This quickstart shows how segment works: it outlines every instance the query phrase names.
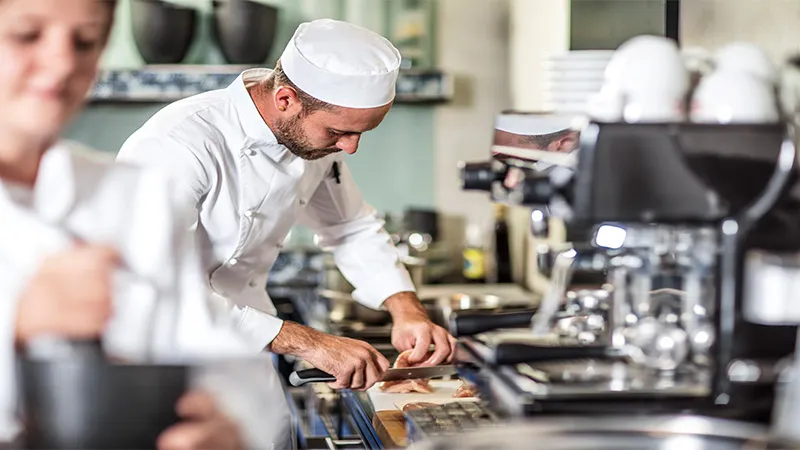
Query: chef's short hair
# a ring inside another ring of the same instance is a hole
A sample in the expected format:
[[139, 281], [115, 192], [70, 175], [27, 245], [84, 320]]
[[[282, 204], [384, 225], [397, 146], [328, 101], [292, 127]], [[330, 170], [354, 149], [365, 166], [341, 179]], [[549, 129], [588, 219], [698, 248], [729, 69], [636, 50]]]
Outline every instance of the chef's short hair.
[[279, 86], [284, 86], [292, 88], [296, 92], [303, 109], [303, 114], [309, 114], [315, 111], [322, 110], [332, 110], [336, 106], [318, 99], [308, 94], [304, 91], [296, 86], [288, 77], [282, 68], [280, 60], [278, 61], [272, 73], [270, 80], [270, 88], [275, 88]]
[[551, 133], [539, 135], [528, 135], [524, 136], [521, 140], [527, 144], [531, 144], [535, 145], [540, 148], [546, 148], [553, 142], [557, 140], [562, 139], [568, 136], [575, 131], [570, 128], [569, 128]]

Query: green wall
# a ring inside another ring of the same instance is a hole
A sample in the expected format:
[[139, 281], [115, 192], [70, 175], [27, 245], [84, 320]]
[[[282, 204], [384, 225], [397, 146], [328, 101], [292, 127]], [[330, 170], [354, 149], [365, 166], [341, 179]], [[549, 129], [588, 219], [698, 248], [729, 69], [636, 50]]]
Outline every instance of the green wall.
[[[364, 136], [359, 152], [347, 160], [366, 200], [382, 211], [399, 212], [408, 206], [433, 207], [434, 200], [433, 107], [396, 104], [381, 126]], [[127, 137], [164, 104], [147, 105], [118, 103], [114, 104], [90, 104], [66, 132], [66, 137], [105, 151], [116, 152]], [[368, 7], [379, 8], [385, 7], [385, 0], [267, 0], [281, 6], [281, 24], [269, 64], [277, 58], [298, 24], [306, 20], [322, 17], [340, 18], [348, 9]], [[106, 68], [126, 68], [137, 67], [143, 64], [131, 36], [128, 0], [123, 0], [119, 6], [116, 25], [103, 63]], [[220, 64], [222, 60], [208, 37], [208, 21], [203, 19], [198, 28], [198, 37], [185, 62], [193, 64]], [[360, 20], [369, 20], [370, 15], [360, 9]]]

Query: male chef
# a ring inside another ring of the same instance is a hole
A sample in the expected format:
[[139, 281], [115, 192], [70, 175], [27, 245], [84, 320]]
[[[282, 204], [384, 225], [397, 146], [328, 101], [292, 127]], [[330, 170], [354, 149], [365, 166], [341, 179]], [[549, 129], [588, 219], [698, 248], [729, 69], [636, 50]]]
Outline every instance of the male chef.
[[174, 177], [184, 203], [197, 209], [196, 222], [190, 225], [200, 243], [212, 291], [228, 307], [255, 350], [294, 355], [335, 376], [334, 388], [366, 389], [378, 381], [390, 363], [368, 343], [327, 334], [275, 317], [276, 311], [265, 290], [267, 276], [290, 229], [299, 222], [316, 230], [322, 248], [331, 250], [342, 273], [355, 287], [354, 298], [365, 306], [387, 309], [393, 320], [392, 342], [399, 351], [414, 349], [409, 358], [413, 363], [435, 365], [451, 358], [455, 340], [442, 328], [432, 323], [414, 292], [415, 288], [374, 209], [364, 202], [344, 159], [357, 151], [361, 135], [379, 126], [393, 104], [401, 56], [388, 40], [366, 29], [345, 22], [323, 19], [299, 25], [274, 70], [256, 69], [245, 71], [226, 89], [209, 92], [173, 103], [153, 116], [123, 144], [118, 159], [163, 168]]
[[[578, 147], [579, 132], [571, 127], [575, 119], [574, 115], [542, 113], [524, 113], [506, 112], [496, 118], [493, 144], [494, 154], [501, 157], [505, 155], [525, 155], [527, 159], [553, 158], [557, 154], [570, 154]], [[523, 150], [533, 150], [531, 153]], [[523, 151], [514, 151], [515, 148]]]
[[[543, 113], [522, 113], [506, 112], [496, 118], [492, 151], [494, 159], [505, 160], [510, 158], [532, 162], [537, 171], [543, 171], [557, 165], [571, 167], [575, 166], [579, 141], [579, 131], [572, 128], [575, 117], [571, 115]], [[507, 171], [503, 186], [513, 190], [524, 177], [522, 169], [512, 166]]]

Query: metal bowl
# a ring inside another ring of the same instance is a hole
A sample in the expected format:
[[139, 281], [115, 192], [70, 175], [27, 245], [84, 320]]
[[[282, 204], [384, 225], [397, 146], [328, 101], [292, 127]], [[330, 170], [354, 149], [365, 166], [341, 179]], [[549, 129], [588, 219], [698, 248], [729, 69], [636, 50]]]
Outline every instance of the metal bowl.
[[323, 289], [318, 292], [319, 297], [328, 300], [330, 313], [329, 318], [334, 322], [361, 322], [367, 325], [386, 325], [391, 321], [391, 317], [388, 311], [372, 309], [362, 305], [353, 299], [352, 294], [333, 290]]
[[490, 311], [499, 310], [504, 304], [502, 297], [489, 294], [481, 295], [454, 294], [445, 296], [420, 299], [434, 322], [445, 327], [449, 327], [451, 315], [455, 312], [466, 311]]

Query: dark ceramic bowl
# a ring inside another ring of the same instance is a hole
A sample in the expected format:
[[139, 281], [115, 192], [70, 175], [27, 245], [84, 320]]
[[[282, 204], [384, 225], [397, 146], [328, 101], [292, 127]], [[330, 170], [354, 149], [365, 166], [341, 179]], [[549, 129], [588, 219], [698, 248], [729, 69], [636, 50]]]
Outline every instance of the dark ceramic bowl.
[[154, 449], [159, 435], [179, 420], [175, 412], [176, 404], [189, 387], [189, 370], [188, 366], [110, 364], [104, 358], [81, 358], [49, 361], [26, 358], [19, 358], [21, 395], [25, 430], [23, 440], [26, 449]]
[[176, 5], [159, 0], [131, 0], [131, 17], [133, 29], [134, 40], [143, 59], [149, 64], [174, 64], [179, 63], [185, 58], [194, 39], [198, 13], [195, 9], [181, 7]]
[[273, 45], [278, 24], [279, 10], [273, 6], [246, 0], [215, 0], [214, 4], [213, 23], [213, 35], [226, 61], [231, 64], [256, 65], [264, 64], [269, 56]]

